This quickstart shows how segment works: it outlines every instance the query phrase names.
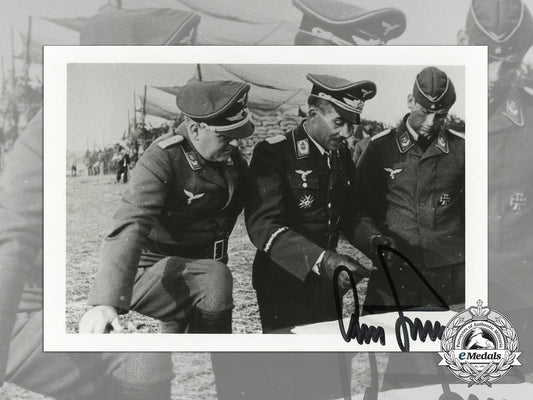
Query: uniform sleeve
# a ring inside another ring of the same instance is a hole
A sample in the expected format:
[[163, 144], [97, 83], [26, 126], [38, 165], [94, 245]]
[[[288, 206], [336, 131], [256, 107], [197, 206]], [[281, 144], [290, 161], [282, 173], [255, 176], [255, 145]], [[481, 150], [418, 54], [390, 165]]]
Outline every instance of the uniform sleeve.
[[299, 279], [304, 281], [324, 249], [290, 228], [288, 221], [284, 204], [283, 173], [283, 160], [275, 145], [265, 142], [261, 142], [256, 146], [251, 162], [247, 182], [247, 192], [245, 208], [245, 219], [248, 233], [252, 242], [258, 250], [268, 253], [272, 261]]
[[358, 199], [356, 212], [357, 216], [357, 221], [353, 233], [353, 244], [367, 255], [369, 255], [375, 250], [370, 248], [370, 236], [381, 233], [377, 226], [376, 219], [376, 210], [381, 207], [382, 201], [379, 195], [385, 190], [379, 172], [379, 161], [375, 146], [373, 142], [369, 142], [360, 156], [355, 173], [355, 185], [356, 195]]
[[340, 223], [340, 228], [345, 237], [349, 240], [351, 244], [357, 247], [353, 239], [354, 235], [354, 229], [360, 220], [360, 216], [358, 213], [360, 206], [360, 196], [358, 196], [356, 184], [356, 170], [352, 155], [347, 148], [346, 165], [347, 182], [349, 182], [348, 189], [348, 195], [347, 199], [342, 199], [343, 207]]
[[0, 177], [0, 256], [0, 382], [2, 381], [8, 354], [11, 333], [19, 305], [24, 283], [36, 268], [42, 269], [42, 118], [42, 114], [38, 113], [30, 123], [15, 144], [5, 164], [5, 168]]
[[127, 312], [130, 307], [133, 285], [142, 248], [151, 229], [157, 222], [167, 197], [168, 187], [172, 182], [174, 174], [171, 161], [171, 150], [164, 150], [153, 144], [144, 154], [137, 164], [132, 174], [132, 178], [121, 200], [112, 222], [112, 227], [109, 234], [104, 237], [101, 249], [101, 263], [90, 293], [88, 303], [92, 305], [108, 305], [116, 307], [120, 312]]

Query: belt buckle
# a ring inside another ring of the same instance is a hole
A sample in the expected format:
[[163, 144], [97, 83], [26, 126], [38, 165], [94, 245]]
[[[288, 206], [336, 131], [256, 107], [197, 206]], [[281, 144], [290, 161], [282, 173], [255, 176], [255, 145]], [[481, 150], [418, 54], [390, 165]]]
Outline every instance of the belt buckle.
[[214, 246], [214, 250], [213, 259], [216, 260], [222, 260], [220, 259], [224, 258], [224, 244], [225, 240], [224, 239], [220, 239], [222, 240], [215, 241]]

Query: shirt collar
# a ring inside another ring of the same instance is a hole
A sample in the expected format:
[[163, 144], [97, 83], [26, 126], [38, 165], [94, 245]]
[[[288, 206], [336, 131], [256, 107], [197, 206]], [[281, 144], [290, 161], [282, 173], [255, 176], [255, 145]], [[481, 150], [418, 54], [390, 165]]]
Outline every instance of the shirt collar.
[[328, 154], [329, 156], [329, 153], [317, 142], [309, 135], [305, 127], [305, 124], [302, 124], [304, 130], [306, 134], [309, 138], [315, 145], [321, 154], [321, 155]]

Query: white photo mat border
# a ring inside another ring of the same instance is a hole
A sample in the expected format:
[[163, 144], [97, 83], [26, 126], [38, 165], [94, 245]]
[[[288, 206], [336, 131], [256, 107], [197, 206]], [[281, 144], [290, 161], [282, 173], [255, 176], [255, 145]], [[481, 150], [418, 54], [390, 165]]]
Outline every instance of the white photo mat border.
[[[182, 334], [78, 334], [65, 332], [66, 320], [66, 176], [65, 172], [67, 112], [67, 63], [123, 63], [158, 64], [165, 63], [188, 64], [279, 64], [360, 65], [447, 65], [464, 66], [465, 76], [466, 168], [466, 307], [474, 305], [479, 298], [488, 305], [487, 237], [488, 229], [487, 213], [488, 163], [487, 131], [487, 50], [486, 46], [331, 46], [262, 46], [258, 47], [228, 46], [202, 46], [180, 47], [150, 46], [44, 46], [44, 277], [44, 320], [43, 351], [109, 352], [178, 351], [202, 352], [206, 351], [317, 352], [399, 351], [393, 332], [387, 333], [387, 347], [376, 343], [359, 345], [355, 340], [347, 344], [340, 335], [289, 335], [237, 334], [218, 335]], [[440, 343], [427, 340], [425, 344], [411, 342], [413, 351], [439, 351]], [[412, 319], [417, 315], [409, 313]], [[398, 101], [403, 101], [402, 93]]]

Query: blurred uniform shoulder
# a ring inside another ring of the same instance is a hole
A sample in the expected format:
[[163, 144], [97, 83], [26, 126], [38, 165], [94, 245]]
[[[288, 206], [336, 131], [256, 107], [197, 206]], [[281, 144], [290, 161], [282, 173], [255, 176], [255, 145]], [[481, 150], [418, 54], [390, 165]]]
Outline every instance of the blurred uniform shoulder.
[[266, 142], [269, 144], [276, 144], [287, 140], [287, 139], [286, 135], [279, 134], [265, 139], [265, 143]]
[[464, 132], [460, 132], [452, 129], [448, 129], [448, 132], [455, 136], [455, 137], [459, 138], [463, 140], [465, 140], [465, 134]]
[[289, 152], [288, 139], [285, 134], [277, 134], [279, 135], [272, 136], [259, 141], [257, 143], [254, 147], [250, 163], [251, 167], [253, 164], [256, 168], [259, 165], [263, 166], [268, 165], [271, 167], [275, 167], [279, 163], [282, 158], [286, 157]]
[[169, 133], [157, 138], [154, 142], [158, 147], [162, 149], [166, 149], [176, 145], [180, 143], [184, 140], [183, 136], [171, 133]]
[[258, 154], [266, 156], [276, 154], [284, 154], [287, 150], [287, 143], [289, 143], [286, 134], [279, 134], [274, 136], [266, 138], [262, 140], [257, 143], [254, 149], [254, 154]]
[[394, 131], [393, 130], [392, 128], [389, 128], [371, 137], [371, 141], [374, 142], [380, 141], [384, 139], [383, 138], [391, 137], [393, 136], [389, 134]]

